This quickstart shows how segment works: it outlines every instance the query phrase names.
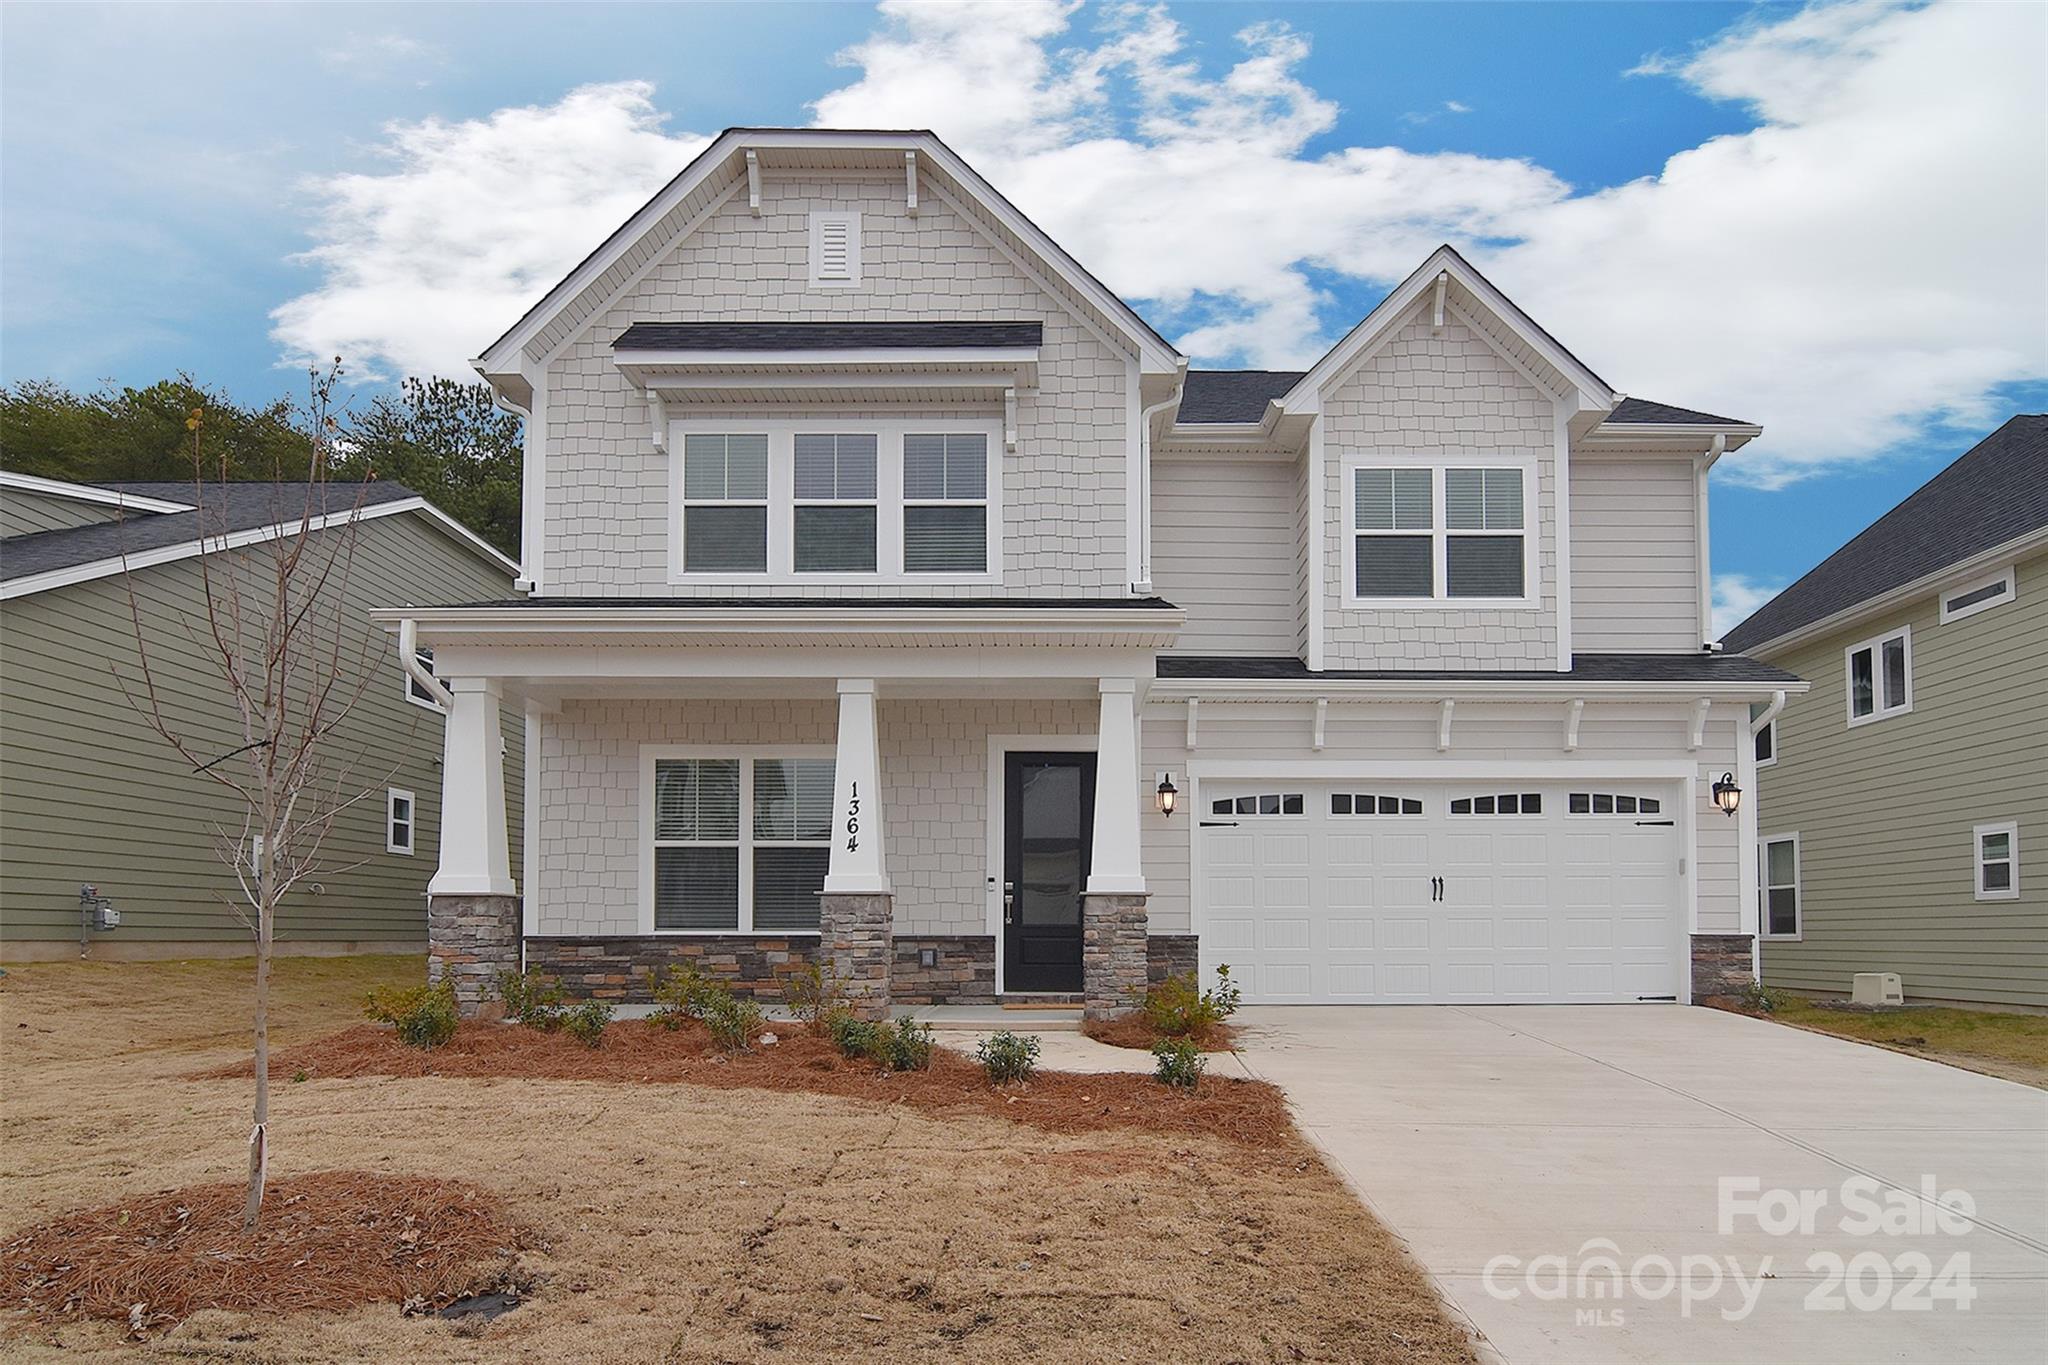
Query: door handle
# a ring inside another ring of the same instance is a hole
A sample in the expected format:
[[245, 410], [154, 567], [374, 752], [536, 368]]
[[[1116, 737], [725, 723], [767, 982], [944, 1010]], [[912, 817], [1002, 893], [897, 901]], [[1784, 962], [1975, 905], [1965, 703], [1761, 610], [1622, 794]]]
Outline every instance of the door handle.
[[1016, 922], [1014, 913], [1015, 897], [1015, 882], [1005, 881], [1003, 885], [1003, 906], [1005, 923], [1012, 924]]

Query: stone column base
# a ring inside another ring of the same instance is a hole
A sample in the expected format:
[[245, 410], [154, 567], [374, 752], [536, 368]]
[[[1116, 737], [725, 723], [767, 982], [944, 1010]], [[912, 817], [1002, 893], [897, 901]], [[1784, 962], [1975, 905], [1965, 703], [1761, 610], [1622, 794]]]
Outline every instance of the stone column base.
[[1108, 1018], [1140, 1006], [1148, 986], [1147, 894], [1104, 893], [1083, 895], [1082, 929], [1084, 1017], [1092, 1019]]
[[1734, 995], [1756, 980], [1753, 965], [1753, 936], [1746, 934], [1695, 934], [1690, 939], [1692, 1000], [1700, 1004], [1709, 999]]
[[827, 893], [820, 896], [820, 959], [832, 969], [850, 1012], [863, 1019], [887, 1019], [890, 1008], [890, 965], [892, 952], [893, 895], [886, 893]]
[[460, 1014], [466, 1018], [477, 1017], [488, 1000], [494, 999], [494, 981], [500, 972], [516, 972], [520, 969], [521, 903], [519, 896], [442, 894], [429, 896], [428, 921], [428, 983], [452, 980]]

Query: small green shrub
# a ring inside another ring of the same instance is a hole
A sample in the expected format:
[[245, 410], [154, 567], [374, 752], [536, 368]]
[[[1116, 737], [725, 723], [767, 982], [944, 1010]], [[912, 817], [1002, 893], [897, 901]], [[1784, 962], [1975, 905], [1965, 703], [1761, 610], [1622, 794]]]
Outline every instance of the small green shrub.
[[537, 968], [530, 967], [521, 972], [499, 972], [495, 984], [496, 992], [505, 1005], [507, 1017], [524, 1026], [550, 1032], [560, 1028], [569, 1009], [561, 985], [542, 975]]
[[713, 1043], [724, 1051], [734, 1053], [745, 1050], [763, 1030], [764, 1016], [758, 1004], [750, 997], [739, 997], [722, 987], [718, 987], [702, 1002], [700, 1016], [707, 1028]]
[[871, 1057], [877, 1047], [878, 1024], [858, 1018], [842, 1008], [824, 1016], [824, 1029], [833, 1046], [844, 1056], [850, 1059]]
[[1218, 965], [1216, 986], [1208, 990], [1201, 990], [1194, 972], [1173, 977], [1148, 990], [1141, 1009], [1148, 1023], [1159, 1034], [1177, 1038], [1197, 1034], [1225, 1021], [1238, 1010], [1242, 989], [1230, 978], [1228, 965]]
[[1206, 1065], [1206, 1059], [1190, 1040], [1183, 1038], [1174, 1038], [1155, 1043], [1151, 1050], [1156, 1059], [1155, 1078], [1169, 1087], [1179, 1089], [1192, 1089], [1198, 1084]]
[[605, 1029], [613, 1019], [614, 1007], [606, 1001], [591, 999], [564, 1011], [560, 1028], [570, 1036], [587, 1047], [595, 1049], [600, 1046]]
[[409, 1046], [428, 1049], [444, 1045], [455, 1033], [459, 1017], [452, 981], [444, 980], [435, 986], [422, 985], [408, 988], [381, 988], [371, 991], [366, 998], [364, 1012], [369, 1019], [394, 1025], [400, 1041]]
[[829, 964], [811, 963], [787, 977], [783, 987], [784, 1000], [793, 1016], [814, 1033], [823, 1031], [828, 1017], [844, 1010], [844, 992], [840, 982]]
[[1778, 993], [1758, 980], [1751, 980], [1743, 985], [1736, 993], [1735, 998], [1740, 1007], [1746, 1011], [1761, 1015], [1775, 1014], [1784, 1003]]
[[647, 974], [648, 989], [658, 1007], [649, 1017], [650, 1021], [672, 1031], [689, 1019], [702, 1019], [711, 1003], [720, 997], [730, 998], [730, 992], [721, 984], [706, 977], [693, 965], [650, 970]]
[[877, 1026], [874, 1051], [868, 1055], [891, 1071], [929, 1070], [932, 1060], [934, 1045], [932, 1026], [906, 1019], [892, 1025], [885, 1023]]
[[1006, 1030], [995, 1033], [977, 1044], [976, 1056], [990, 1083], [999, 1085], [1029, 1080], [1035, 1071], [1040, 1053], [1040, 1042], [1035, 1036], [1020, 1036]]

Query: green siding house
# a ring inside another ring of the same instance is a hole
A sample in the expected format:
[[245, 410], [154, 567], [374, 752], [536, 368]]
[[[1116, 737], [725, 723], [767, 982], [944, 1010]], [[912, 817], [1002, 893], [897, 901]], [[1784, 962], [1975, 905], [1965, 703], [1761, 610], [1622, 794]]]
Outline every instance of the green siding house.
[[[163, 958], [240, 955], [250, 951], [249, 933], [231, 908], [235, 883], [216, 853], [218, 830], [243, 827], [238, 800], [181, 760], [145, 722], [123, 689], [139, 677], [134, 610], [139, 611], [160, 699], [186, 730], [227, 752], [240, 744], [239, 723], [198, 637], [207, 620], [193, 489], [179, 484], [80, 485], [0, 473], [0, 837], [0, 959]], [[505, 597], [516, 567], [400, 484], [327, 489], [340, 521], [361, 498], [343, 603], [354, 641], [342, 672], [368, 678], [335, 740], [334, 754], [352, 756], [348, 790], [367, 794], [342, 813], [324, 845], [322, 862], [335, 870], [295, 889], [281, 906], [275, 947], [280, 954], [425, 950], [426, 886], [437, 864], [444, 716], [400, 667], [393, 637], [366, 615], [372, 606], [447, 604]], [[217, 510], [208, 490], [207, 531], [225, 530], [232, 547], [260, 547], [286, 525], [296, 534], [304, 486], [232, 485]], [[81, 889], [92, 885], [120, 914], [113, 930], [81, 929]], [[507, 802], [519, 809], [522, 726], [505, 725]], [[524, 822], [510, 821], [515, 845]], [[332, 524], [315, 536], [345, 534]]]
[[2048, 414], [2014, 417], [1726, 636], [1726, 647], [1781, 666], [1813, 683], [1757, 734], [1761, 961], [1766, 984], [1819, 993], [1846, 993], [1856, 972], [1897, 972], [1908, 1000], [2048, 1008], [2048, 631]]

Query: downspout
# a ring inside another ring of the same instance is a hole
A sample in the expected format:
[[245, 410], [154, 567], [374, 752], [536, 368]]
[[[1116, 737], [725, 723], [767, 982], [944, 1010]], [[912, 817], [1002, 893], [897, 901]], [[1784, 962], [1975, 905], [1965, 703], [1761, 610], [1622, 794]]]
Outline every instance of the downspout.
[[398, 648], [402, 665], [410, 678], [429, 693], [443, 709], [452, 709], [452, 694], [440, 680], [420, 665], [417, 655], [417, 623], [409, 618], [399, 622], [398, 637]]
[[1750, 721], [1750, 732], [1752, 737], [1776, 719], [1786, 704], [1788, 694], [1783, 690], [1774, 691], [1769, 707]]
[[1696, 497], [1698, 528], [1697, 559], [1698, 625], [1703, 651], [1713, 652], [1715, 644], [1712, 626], [1713, 590], [1711, 576], [1709, 515], [1709, 470], [1725, 451], [1726, 437], [1724, 433], [1716, 433], [1709, 454], [1695, 457]]
[[1139, 582], [1133, 585], [1134, 591], [1142, 595], [1149, 595], [1152, 591], [1152, 512], [1151, 477], [1152, 455], [1152, 420], [1155, 415], [1178, 404], [1182, 399], [1188, 363], [1184, 357], [1178, 360], [1174, 389], [1168, 396], [1155, 404], [1142, 408], [1139, 419], [1141, 448], [1139, 476], [1139, 527], [1140, 531]]

